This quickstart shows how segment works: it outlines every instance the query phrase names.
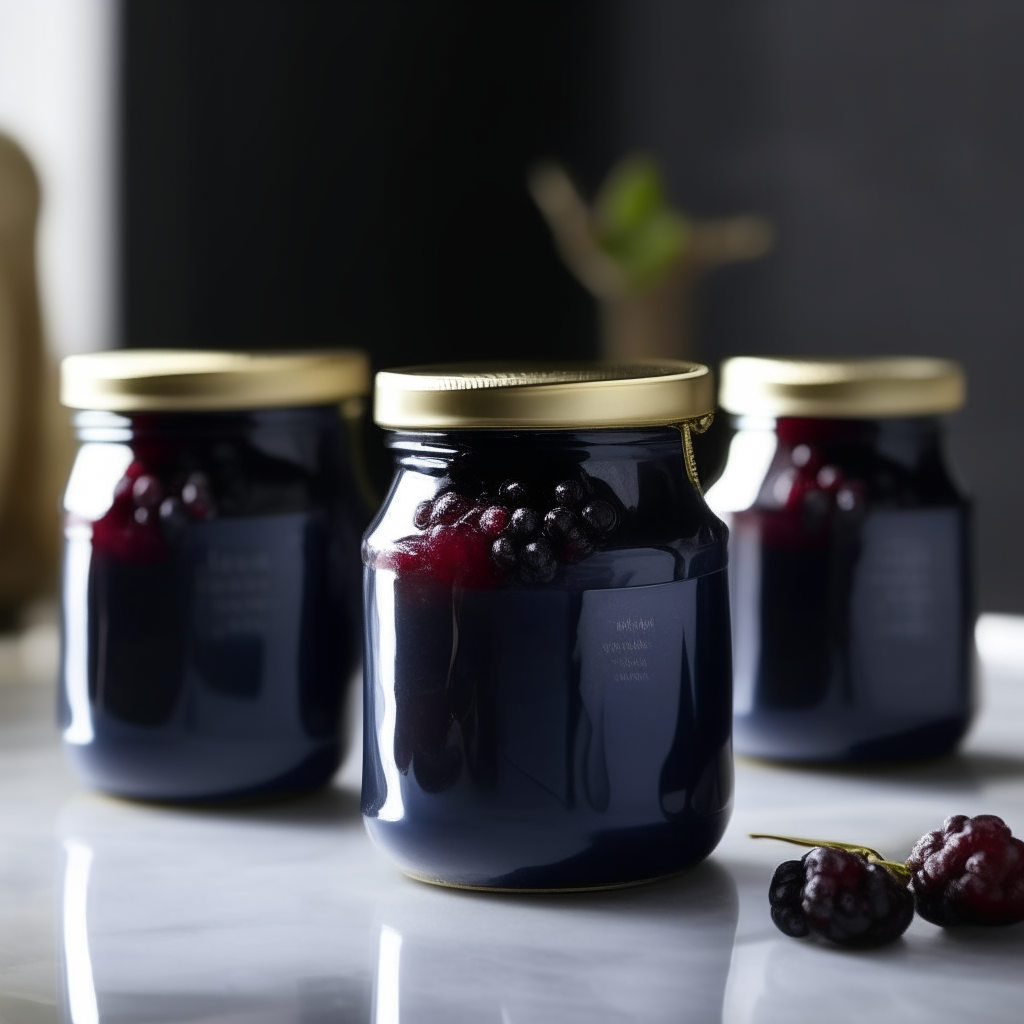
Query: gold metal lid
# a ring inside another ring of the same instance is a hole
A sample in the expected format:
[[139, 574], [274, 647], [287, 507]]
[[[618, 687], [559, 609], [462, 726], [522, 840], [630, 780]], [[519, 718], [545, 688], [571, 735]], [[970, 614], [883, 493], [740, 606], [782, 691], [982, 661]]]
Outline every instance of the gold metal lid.
[[965, 401], [965, 377], [960, 364], [949, 360], [923, 357], [880, 357], [853, 359], [782, 357], [735, 357], [722, 362], [719, 404], [730, 413], [745, 415], [851, 418], [934, 415], [961, 409]]
[[578, 363], [515, 365], [460, 365], [409, 367], [376, 374], [374, 418], [376, 423], [390, 429], [520, 428], [602, 428], [667, 425], [706, 415], [714, 409], [713, 377], [707, 366], [672, 359], [628, 364]]
[[321, 350], [274, 352], [245, 352], [138, 349], [100, 352], [66, 357], [61, 365], [61, 402], [71, 408], [118, 412], [227, 410], [332, 404], [369, 393], [369, 363], [366, 355], [356, 350]]

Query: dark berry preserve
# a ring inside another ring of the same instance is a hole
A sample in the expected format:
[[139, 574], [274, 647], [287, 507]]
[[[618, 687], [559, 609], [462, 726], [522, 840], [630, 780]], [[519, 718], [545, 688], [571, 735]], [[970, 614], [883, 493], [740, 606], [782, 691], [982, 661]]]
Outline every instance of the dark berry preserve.
[[948, 752], [964, 734], [971, 716], [972, 607], [968, 502], [952, 479], [944, 458], [940, 414], [961, 407], [964, 381], [957, 365], [933, 359], [816, 360], [739, 358], [724, 364], [721, 403], [733, 416], [735, 431], [723, 476], [709, 492], [708, 502], [729, 523], [735, 671], [735, 736], [737, 752], [769, 758], [812, 761], [908, 758]]
[[422, 879], [449, 885], [520, 890], [614, 886], [662, 876], [698, 862], [716, 846], [729, 818], [732, 786], [731, 691], [726, 529], [704, 504], [693, 468], [689, 434], [711, 411], [710, 379], [706, 367], [671, 363], [654, 366], [581, 366], [560, 371], [410, 370], [378, 375], [376, 419], [388, 429], [398, 469], [389, 496], [364, 541], [366, 635], [363, 812], [370, 835], [403, 871]]
[[362, 354], [347, 352], [246, 355], [133, 351], [70, 357], [63, 367], [63, 402], [80, 410], [74, 419], [81, 444], [66, 491], [61, 712], [66, 750], [85, 781], [110, 793], [155, 800], [214, 800], [305, 791], [327, 782], [341, 761], [343, 703], [360, 651], [361, 618], [359, 537], [369, 515], [356, 487], [348, 430], [338, 403], [356, 402], [367, 389], [368, 371]]

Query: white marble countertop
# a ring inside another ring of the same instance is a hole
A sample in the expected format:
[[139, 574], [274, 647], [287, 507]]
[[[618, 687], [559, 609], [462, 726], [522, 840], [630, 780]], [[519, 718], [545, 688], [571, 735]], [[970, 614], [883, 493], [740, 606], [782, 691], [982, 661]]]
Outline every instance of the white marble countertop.
[[360, 823], [354, 766], [351, 761], [332, 790], [295, 803], [245, 810], [191, 812], [129, 804], [83, 792], [64, 765], [53, 725], [51, 688], [37, 683], [0, 684], [0, 1023], [296, 1022], [559, 1024], [611, 1022], [861, 1022], [1020, 1021], [1024, 1015], [1024, 927], [947, 933], [918, 918], [898, 945], [855, 954], [781, 936], [769, 921], [766, 888], [775, 863], [795, 855], [792, 848], [746, 839], [748, 831], [767, 830], [862, 842], [902, 860], [916, 838], [951, 813], [997, 813], [1024, 835], [1024, 620], [988, 619], [980, 631], [985, 662], [983, 711], [962, 753], [941, 761], [889, 769], [803, 770], [739, 763], [735, 817], [723, 842], [708, 863], [671, 881], [629, 890], [557, 897], [484, 895], [437, 889], [404, 879], [371, 846]]

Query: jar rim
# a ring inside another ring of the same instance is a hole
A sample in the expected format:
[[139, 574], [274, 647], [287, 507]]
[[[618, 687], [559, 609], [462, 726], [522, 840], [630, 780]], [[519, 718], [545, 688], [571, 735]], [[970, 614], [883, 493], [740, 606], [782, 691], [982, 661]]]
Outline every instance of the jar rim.
[[66, 356], [61, 365], [61, 403], [69, 408], [113, 412], [234, 410], [330, 404], [366, 395], [369, 390], [369, 361], [365, 353], [352, 349], [334, 349], [266, 352], [169, 349], [131, 349]]
[[377, 373], [375, 386], [374, 421], [383, 428], [400, 430], [463, 429], [533, 429], [608, 428], [669, 425], [708, 415], [714, 409], [714, 389], [712, 372], [702, 364], [678, 360], [641, 360], [630, 363], [573, 362], [551, 363], [460, 364], [407, 367]]
[[727, 412], [740, 415], [816, 417], [841, 419], [936, 415], [956, 411], [964, 405], [966, 394], [965, 376], [961, 365], [953, 360], [916, 356], [894, 356], [855, 358], [812, 358], [792, 356], [741, 356], [722, 361], [719, 403]]

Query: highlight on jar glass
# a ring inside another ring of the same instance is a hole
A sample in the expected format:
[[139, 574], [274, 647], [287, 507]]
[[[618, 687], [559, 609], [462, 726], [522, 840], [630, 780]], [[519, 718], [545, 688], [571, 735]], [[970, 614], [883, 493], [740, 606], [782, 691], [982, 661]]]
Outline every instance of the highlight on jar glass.
[[669, 361], [635, 365], [580, 364], [557, 367], [424, 367], [377, 374], [375, 420], [388, 430], [397, 470], [389, 496], [363, 540], [365, 651], [363, 814], [370, 836], [401, 870], [422, 880], [453, 886], [516, 890], [574, 889], [629, 884], [669, 874], [706, 858], [722, 836], [732, 807], [731, 690], [726, 529], [704, 504], [692, 457], [691, 434], [708, 426], [713, 405], [712, 377], [704, 365]]
[[343, 754], [342, 718], [345, 694], [359, 659], [361, 626], [359, 541], [369, 515], [360, 493], [346, 414], [355, 415], [369, 389], [368, 360], [355, 350], [251, 354], [204, 351], [128, 350], [67, 357], [62, 365], [62, 402], [77, 411], [74, 421], [81, 444], [66, 488], [61, 713], [65, 747], [79, 773], [89, 784], [111, 793], [154, 800], [213, 800], [306, 791], [330, 780]]
[[916, 357], [837, 360], [739, 357], [723, 363], [720, 400], [735, 429], [723, 475], [708, 492], [708, 502], [730, 525], [730, 577], [734, 633], [736, 752], [767, 758], [806, 761], [897, 759], [937, 755], [952, 749], [968, 727], [973, 707], [971, 672], [973, 645], [969, 503], [950, 474], [944, 454], [942, 415], [961, 408], [966, 393], [963, 372], [953, 361]]

